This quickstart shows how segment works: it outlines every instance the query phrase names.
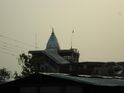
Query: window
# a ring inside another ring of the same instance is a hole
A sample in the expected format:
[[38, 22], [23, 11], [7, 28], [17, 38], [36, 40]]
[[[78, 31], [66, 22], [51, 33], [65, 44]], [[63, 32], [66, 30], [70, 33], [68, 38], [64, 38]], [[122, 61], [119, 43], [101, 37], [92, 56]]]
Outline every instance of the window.
[[41, 93], [62, 93], [60, 91], [60, 87], [55, 87], [52, 86], [48, 87], [41, 87], [40, 92]]
[[67, 86], [65, 89], [65, 93], [83, 93], [82, 88], [83, 87], [75, 86]]
[[20, 88], [20, 93], [37, 93], [37, 88], [35, 87], [22, 87], [24, 88]]

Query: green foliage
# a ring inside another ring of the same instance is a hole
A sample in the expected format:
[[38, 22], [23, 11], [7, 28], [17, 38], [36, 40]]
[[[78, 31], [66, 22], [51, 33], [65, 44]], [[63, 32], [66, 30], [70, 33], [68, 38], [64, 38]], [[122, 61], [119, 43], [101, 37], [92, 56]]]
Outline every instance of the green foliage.
[[21, 75], [20, 75], [15, 71], [13, 75], [14, 79], [20, 79], [21, 77]]
[[4, 81], [10, 78], [11, 74], [12, 73], [5, 68], [1, 68], [3, 69], [0, 69], [0, 81]]
[[23, 54], [20, 55], [20, 63], [18, 64], [20, 64], [22, 68], [22, 72], [21, 73], [23, 78], [23, 76], [27, 76], [31, 74], [40, 72], [40, 66], [39, 68], [40, 65], [38, 59], [34, 57], [33, 59], [30, 55], [27, 55], [23, 53]]

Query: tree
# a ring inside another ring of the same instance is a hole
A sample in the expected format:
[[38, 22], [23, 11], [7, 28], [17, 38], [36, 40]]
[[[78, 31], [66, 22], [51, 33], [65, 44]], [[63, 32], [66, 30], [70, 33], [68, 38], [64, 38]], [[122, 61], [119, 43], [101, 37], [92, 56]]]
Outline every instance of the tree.
[[3, 69], [0, 69], [0, 82], [5, 81], [10, 78], [11, 74], [12, 73], [5, 68], [1, 68]]
[[21, 77], [22, 76], [18, 74], [16, 70], [13, 75], [13, 78], [16, 79], [20, 79]]
[[23, 53], [23, 54], [20, 55], [19, 61], [19, 65], [21, 65], [22, 69], [22, 73], [21, 71], [22, 77], [27, 76], [31, 74], [40, 72], [40, 66], [39, 68], [40, 65], [38, 59], [39, 58], [34, 58], [36, 57], [32, 58], [31, 55], [27, 55]]

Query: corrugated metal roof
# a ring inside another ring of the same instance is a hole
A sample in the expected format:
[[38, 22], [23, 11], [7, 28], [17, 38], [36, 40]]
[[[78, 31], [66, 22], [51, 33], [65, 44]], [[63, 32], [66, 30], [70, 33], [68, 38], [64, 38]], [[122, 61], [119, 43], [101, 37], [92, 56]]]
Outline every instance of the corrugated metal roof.
[[[103, 78], [100, 78], [100, 77], [93, 77], [89, 75], [73, 76], [68, 74], [63, 74], [63, 73], [41, 73], [41, 74], [34, 74], [27, 77], [28, 79], [27, 78], [25, 83], [27, 82], [29, 83], [29, 81], [30, 81], [30, 83], [32, 83], [31, 81], [33, 80], [37, 80], [39, 83], [41, 80], [45, 80], [46, 79], [47, 82], [47, 78], [46, 77], [47, 77], [49, 76], [52, 77], [52, 79], [48, 79], [48, 80], [51, 80], [55, 78], [55, 79], [60, 79], [63, 80], [64, 83], [64, 80], [69, 81], [71, 80], [73, 82], [74, 81], [76, 83], [76, 82], [81, 84], [95, 85], [95, 86], [108, 86], [108, 87], [116, 87], [117, 85], [118, 87], [124, 87], [124, 79], [115, 79], [115, 78], [112, 78], [112, 77], [110, 78], [110, 77], [105, 77], [105, 78], [103, 77]], [[26, 77], [22, 78], [22, 79], [19, 79], [11, 82], [18, 82], [18, 81], [21, 81], [21, 82], [24, 81], [25, 78], [26, 78]], [[40, 77], [37, 78], [41, 78], [41, 80], [40, 79], [37, 79], [35, 75], [37, 75], [37, 76], [39, 75]], [[36, 78], [30, 79], [31, 78], [30, 76], [32, 76]], [[45, 79], [42, 79], [42, 78], [45, 78]], [[43, 77], [46, 76], [46, 77]], [[27, 81], [27, 80], [29, 80]], [[31, 81], [30, 81], [31, 80]], [[10, 81], [9, 81], [10, 82]], [[7, 83], [7, 82], [6, 83]], [[34, 83], [34, 82], [33, 82]], [[43, 83], [43, 82], [42, 82]], [[53, 82], [52, 82], [53, 83]], [[57, 82], [56, 83], [57, 83]]]
[[124, 79], [116, 79], [111, 77], [111, 78], [109, 77], [107, 78], [108, 77], [104, 78], [100, 77], [102, 78], [98, 77], [86, 76], [73, 76], [65, 74], [57, 74], [53, 73], [55, 74], [48, 74], [51, 76], [55, 77], [62, 78], [66, 79], [71, 80], [82, 83], [84, 82], [89, 84], [101, 86], [124, 86]]

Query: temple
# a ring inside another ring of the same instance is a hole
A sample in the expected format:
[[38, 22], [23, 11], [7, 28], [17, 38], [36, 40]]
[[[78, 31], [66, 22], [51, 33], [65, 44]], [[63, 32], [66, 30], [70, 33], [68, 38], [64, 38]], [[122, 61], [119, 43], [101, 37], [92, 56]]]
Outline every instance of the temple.
[[[61, 49], [57, 38], [54, 32], [54, 29], [52, 29], [52, 32], [49, 38], [45, 49], [43, 50], [28, 51], [30, 52], [28, 53], [32, 55], [32, 57], [30, 61], [34, 62], [34, 67], [35, 65], [38, 70], [38, 71], [48, 73], [66, 73], [75, 75], [78, 74], [95, 75], [109, 75], [107, 76], [116, 75], [123, 75], [124, 71], [123, 71], [121, 63], [109, 62], [79, 62], [79, 58], [80, 54], [78, 50], [71, 47], [72, 48], [66, 49]], [[121, 74], [118, 74], [119, 73]]]
[[78, 50], [76, 49], [71, 48], [69, 49], [61, 49], [59, 45], [59, 43], [56, 36], [54, 32], [54, 29], [52, 29], [52, 32], [46, 46], [46, 49], [42, 50], [33, 51], [29, 51], [29, 52], [32, 56], [32, 59], [35, 63], [35, 60], [37, 64], [38, 62], [38, 67], [41, 71], [41, 72], [60, 73], [60, 72], [62, 73], [66, 73], [70, 72], [71, 68], [72, 69], [70, 65], [75, 63], [79, 63], [79, 55], [80, 55]]

